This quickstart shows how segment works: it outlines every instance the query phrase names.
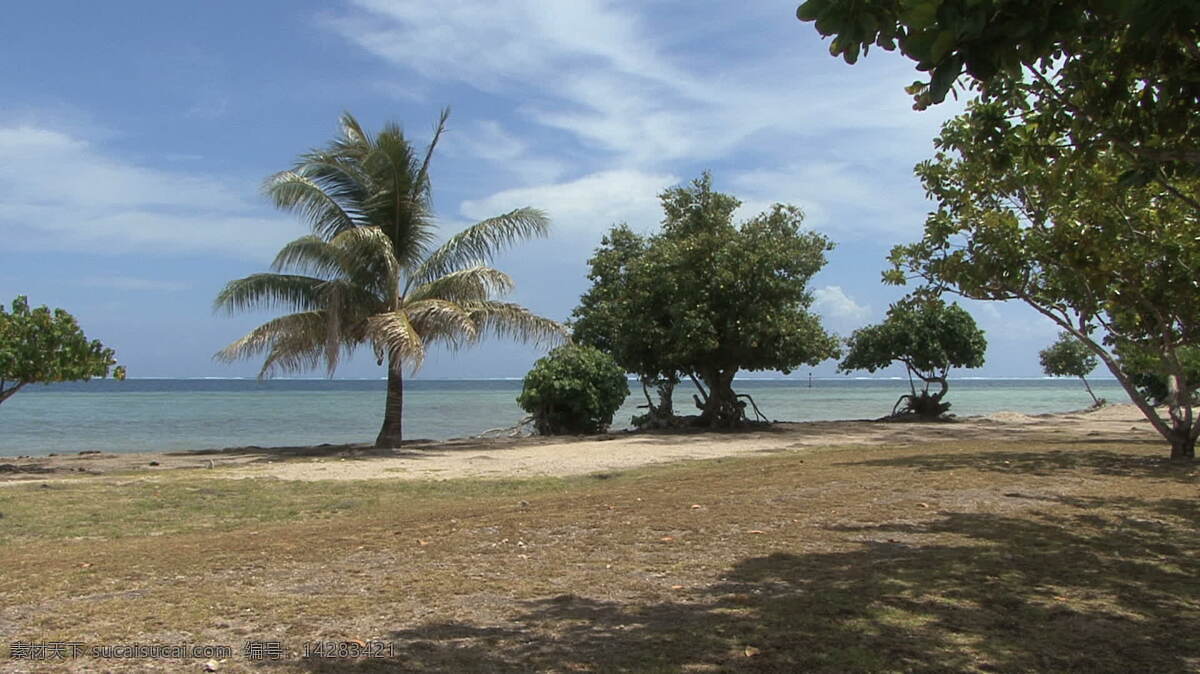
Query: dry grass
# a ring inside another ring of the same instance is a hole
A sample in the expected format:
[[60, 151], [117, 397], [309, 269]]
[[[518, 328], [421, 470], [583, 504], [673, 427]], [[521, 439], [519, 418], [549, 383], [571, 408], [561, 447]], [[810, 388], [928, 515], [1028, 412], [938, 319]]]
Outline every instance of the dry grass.
[[[1158, 445], [1080, 443], [1000, 444], [974, 441], [899, 448], [858, 448], [699, 462], [581, 478], [514, 481], [285, 483], [162, 473], [153, 480], [92, 479], [0, 490], [0, 632], [7, 641], [227, 644], [237, 652], [220, 671], [1045, 671], [1200, 671], [1200, 508], [1197, 469], [1168, 465]], [[305, 641], [381, 640], [395, 650], [391, 658], [299, 659]], [[80, 670], [200, 669], [199, 662], [84, 660], [66, 663]], [[290, 655], [283, 662], [251, 663], [239, 654], [246, 639], [282, 641]], [[0, 659], [0, 668], [37, 670], [31, 662]]]

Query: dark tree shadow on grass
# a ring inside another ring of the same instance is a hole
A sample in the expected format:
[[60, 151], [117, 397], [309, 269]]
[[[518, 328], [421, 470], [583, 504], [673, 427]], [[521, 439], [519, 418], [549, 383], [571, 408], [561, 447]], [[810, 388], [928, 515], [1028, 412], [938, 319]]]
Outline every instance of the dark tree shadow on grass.
[[1061, 450], [1040, 449], [1025, 451], [999, 450], [898, 456], [900, 457], [836, 464], [846, 466], [901, 467], [927, 471], [943, 471], [965, 469], [1019, 475], [1031, 475], [1048, 476], [1065, 473], [1083, 473], [1090, 472], [1101, 475], [1157, 478], [1189, 483], [1200, 484], [1200, 465], [1183, 465], [1169, 461], [1165, 448], [1163, 456], [1145, 456], [1106, 450]]
[[848, 550], [801, 554], [787, 551], [743, 559], [706, 587], [682, 591], [670, 601], [612, 601], [596, 598], [605, 588], [580, 588], [577, 594], [516, 603], [514, 614], [503, 623], [434, 622], [392, 632], [396, 657], [378, 660], [301, 662], [314, 671], [740, 671], [793, 672], [914, 671], [1195, 672], [1200, 663], [1200, 507], [1194, 501], [1078, 498], [1055, 502], [1056, 514], [1034, 511], [1022, 517], [951, 512], [931, 521], [831, 527], [858, 541]]

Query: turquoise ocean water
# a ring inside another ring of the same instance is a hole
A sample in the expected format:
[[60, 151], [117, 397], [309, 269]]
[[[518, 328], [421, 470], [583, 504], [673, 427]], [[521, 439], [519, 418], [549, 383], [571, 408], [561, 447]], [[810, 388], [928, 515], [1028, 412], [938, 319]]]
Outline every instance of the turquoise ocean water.
[[[0, 456], [29, 455], [90, 450], [125, 452], [219, 448], [252, 445], [279, 446], [372, 441], [381, 422], [385, 383], [375, 380], [133, 379], [121, 382], [106, 380], [27, 387], [0, 406]], [[514, 380], [413, 380], [406, 383], [405, 436], [410, 439], [463, 437], [515, 423], [523, 414], [515, 402], [522, 382]], [[736, 380], [735, 390], [751, 394], [768, 419], [793, 421], [877, 418], [889, 413], [896, 398], [907, 390], [906, 380], [833, 378], [808, 380]], [[955, 381], [947, 398], [961, 417], [1005, 410], [1027, 413], [1057, 412], [1086, 408], [1091, 402], [1078, 379], [965, 379]], [[643, 399], [640, 386], [631, 385], [631, 395], [614, 419], [614, 428], [625, 427]], [[1115, 381], [1099, 379], [1092, 383], [1098, 395], [1112, 402], [1129, 401]], [[676, 395], [677, 411], [690, 414], [692, 387], [682, 385]]]

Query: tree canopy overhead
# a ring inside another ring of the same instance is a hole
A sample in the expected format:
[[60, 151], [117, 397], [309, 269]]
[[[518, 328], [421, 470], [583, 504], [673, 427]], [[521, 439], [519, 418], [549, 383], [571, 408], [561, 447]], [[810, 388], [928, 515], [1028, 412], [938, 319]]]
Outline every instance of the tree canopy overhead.
[[[1190, 401], [1197, 386], [1180, 359], [1183, 351], [1197, 345], [1200, 329], [1200, 212], [1157, 181], [1114, 186], [1130, 161], [1117, 151], [1099, 152], [1090, 157], [1048, 145], [1036, 150], [1030, 122], [1003, 120], [1004, 133], [992, 133], [1004, 110], [996, 102], [973, 104], [968, 113], [948, 122], [935, 142], [937, 154], [917, 167], [917, 174], [939, 208], [927, 218], [923, 240], [893, 249], [888, 280], [900, 284], [913, 277], [974, 299], [1023, 301], [1089, 347], [1111, 371], [1154, 426], [1171, 444], [1174, 458], [1191, 458], [1199, 431]], [[1168, 418], [1163, 420], [1138, 390], [1128, 363], [1161, 375], [1171, 388]], [[1200, 191], [1200, 179], [1179, 177], [1173, 181], [1191, 191]]]
[[817, 317], [809, 311], [812, 300], [806, 284], [825, 263], [825, 254], [833, 245], [822, 235], [800, 229], [804, 215], [795, 207], [778, 204], [740, 224], [733, 223], [733, 213], [741, 203], [736, 198], [713, 190], [709, 173], [688, 185], [667, 189], [660, 196], [665, 215], [660, 233], [641, 238], [626, 227], [615, 227], [592, 259], [592, 286], [574, 314], [577, 338], [610, 351], [620, 365], [652, 382], [690, 376], [700, 389], [701, 422], [726, 426], [741, 422], [743, 405], [731, 385], [738, 370], [789, 370], [802, 364], [813, 364], [837, 354], [837, 340], [823, 330]]
[[[1185, 353], [1196, 348], [1200, 303], [1200, 57], [1200, 3], [1188, 0], [891, 0], [807, 0], [796, 14], [833, 39], [830, 50], [852, 62], [871, 45], [900, 50], [931, 77], [910, 87], [919, 108], [940, 102], [964, 73], [981, 98], [941, 130], [934, 159], [917, 166], [928, 195], [940, 202], [920, 242], [893, 250], [891, 282], [917, 277], [936, 287], [979, 299], [1022, 300], [1083, 342], [1101, 359], [1172, 448], [1172, 458], [1192, 460], [1200, 428], [1193, 410], [1197, 381], [1187, 373]], [[1161, 419], [1134, 380], [1146, 376], [1166, 382], [1168, 415]]]
[[550, 222], [540, 210], [523, 208], [476, 223], [438, 245], [431, 206], [429, 166], [449, 112], [443, 112], [431, 141], [423, 155], [414, 148], [397, 125], [388, 123], [376, 136], [369, 136], [350, 113], [341, 117], [341, 135], [324, 147], [302, 155], [293, 168], [268, 178], [265, 190], [279, 208], [295, 213], [312, 226], [313, 234], [286, 244], [275, 259], [272, 271], [229, 282], [217, 297], [215, 307], [226, 311], [283, 308], [292, 312], [261, 325], [217, 354], [222, 361], [264, 354], [261, 377], [276, 371], [301, 371], [324, 364], [331, 375], [342, 355], [368, 342], [380, 363], [387, 362], [388, 384], [383, 423], [375, 445], [394, 448], [402, 439], [403, 371], [419, 368], [429, 345], [440, 344], [454, 349], [470, 345], [489, 333], [548, 343], [564, 338], [562, 325], [498, 298], [514, 288], [511, 277], [487, 265], [496, 252], [520, 240], [546, 235]]
[[[1122, 369], [1129, 373], [1129, 378], [1140, 394], [1152, 405], [1157, 406], [1167, 405], [1171, 398], [1170, 382], [1161, 361], [1161, 357], [1150, 350], [1118, 353]], [[1178, 349], [1175, 355], [1183, 375], [1182, 380], [1190, 385], [1190, 390], [1185, 390], [1184, 395], [1190, 393], [1192, 406], [1200, 405], [1200, 346], [1187, 346]]]
[[111, 373], [117, 379], [125, 379], [125, 368], [116, 364], [113, 349], [105, 347], [99, 340], [88, 340], [72, 315], [61, 309], [50, 310], [47, 306], [31, 308], [25, 295], [13, 299], [10, 312], [0, 303], [0, 404], [29, 384], [87, 380], [96, 377], [106, 377]]
[[1188, 0], [856, 0], [806, 0], [797, 10], [798, 19], [812, 22], [821, 35], [832, 38], [830, 52], [852, 64], [873, 46], [902, 52], [929, 76], [910, 85], [918, 109], [941, 102], [963, 74], [988, 99], [1020, 101], [1011, 111], [1036, 124], [1038, 132], [1063, 137], [1085, 152], [1115, 148], [1130, 160], [1128, 179], [1168, 181], [1180, 174], [1195, 175], [1200, 167], [1200, 77], [1200, 3]]

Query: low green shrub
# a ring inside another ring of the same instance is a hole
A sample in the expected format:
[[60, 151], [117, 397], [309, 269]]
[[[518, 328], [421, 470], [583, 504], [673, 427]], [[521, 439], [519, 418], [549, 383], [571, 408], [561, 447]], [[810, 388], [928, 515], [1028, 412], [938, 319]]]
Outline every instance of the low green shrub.
[[599, 433], [605, 431], [612, 420], [614, 414], [629, 393], [628, 384], [625, 373], [608, 354], [590, 346], [566, 345], [555, 349], [539, 360], [524, 378], [523, 389], [516, 402], [533, 417], [533, 424], [539, 434], [550, 435]]

